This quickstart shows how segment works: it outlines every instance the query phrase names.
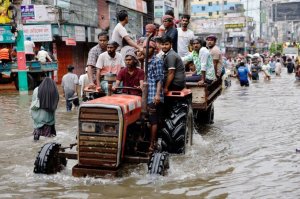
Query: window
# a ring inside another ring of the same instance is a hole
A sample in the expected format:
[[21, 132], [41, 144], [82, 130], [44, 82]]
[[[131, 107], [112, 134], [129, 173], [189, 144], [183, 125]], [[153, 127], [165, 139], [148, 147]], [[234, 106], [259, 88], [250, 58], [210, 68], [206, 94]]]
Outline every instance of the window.
[[218, 14], [216, 15], [219, 15], [219, 11], [215, 12]]
[[205, 11], [205, 6], [202, 6], [202, 11]]
[[227, 1], [224, 1], [224, 5], [227, 5]]
[[209, 1], [208, 6], [212, 6], [212, 2], [210, 2]]
[[209, 12], [209, 16], [212, 16], [212, 12]]
[[219, 1], [216, 1], [216, 5], [219, 5]]

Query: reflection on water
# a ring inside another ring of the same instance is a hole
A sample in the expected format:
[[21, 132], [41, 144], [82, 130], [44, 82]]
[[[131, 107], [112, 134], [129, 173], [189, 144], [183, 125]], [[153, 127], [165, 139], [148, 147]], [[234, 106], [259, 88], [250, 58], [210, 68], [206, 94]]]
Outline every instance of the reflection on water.
[[280, 77], [275, 77], [269, 82], [264, 80], [251, 84], [249, 88], [241, 88], [236, 80], [232, 80], [232, 86], [224, 92], [215, 103], [215, 123], [210, 126], [201, 126], [196, 128], [201, 134], [194, 134], [194, 144], [189, 152], [183, 156], [172, 156], [168, 175], [164, 177], [146, 175], [146, 164], [125, 166], [124, 177], [115, 179], [89, 178], [74, 178], [71, 174], [72, 166], [77, 162], [72, 160], [68, 161], [67, 168], [60, 173], [48, 176], [33, 174], [33, 164], [39, 148], [48, 142], [57, 142], [67, 145], [74, 142], [77, 129], [77, 112], [65, 113], [65, 106], [62, 95], [57, 112], [57, 135], [54, 139], [41, 137], [40, 142], [33, 142], [32, 125], [28, 110], [31, 100], [31, 95], [20, 95], [16, 92], [5, 92], [0, 90], [0, 126], [1, 130], [0, 147], [0, 198], [156, 198], [280, 198], [298, 198], [300, 194], [298, 186], [300, 182], [298, 164], [300, 157], [294, 150], [300, 145], [298, 140], [300, 124], [299, 115], [300, 83], [294, 81], [294, 76], [284, 74]]

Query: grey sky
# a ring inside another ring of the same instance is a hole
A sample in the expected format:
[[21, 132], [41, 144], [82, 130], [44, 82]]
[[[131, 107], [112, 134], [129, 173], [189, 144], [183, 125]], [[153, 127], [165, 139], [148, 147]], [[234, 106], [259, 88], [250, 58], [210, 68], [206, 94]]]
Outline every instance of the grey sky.
[[[260, 0], [242, 0], [241, 1], [244, 5], [245, 10], [249, 10], [246, 12], [245, 11], [245, 15], [247, 15], [251, 17], [253, 17], [253, 18], [256, 23], [256, 37], [259, 36], [259, 31], [260, 31], [259, 29], [260, 25], [259, 27], [260, 15]], [[247, 9], [247, 4], [248, 4], [248, 8]], [[248, 3], [246, 2], [248, 1]]]

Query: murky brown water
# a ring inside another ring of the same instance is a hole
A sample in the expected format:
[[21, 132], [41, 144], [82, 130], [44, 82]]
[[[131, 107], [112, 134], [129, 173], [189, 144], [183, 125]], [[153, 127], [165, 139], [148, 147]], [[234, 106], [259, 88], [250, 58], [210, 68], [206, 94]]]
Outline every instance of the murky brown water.
[[295, 153], [295, 149], [300, 146], [300, 104], [300, 82], [295, 82], [293, 75], [287, 75], [284, 70], [282, 77], [273, 77], [270, 83], [263, 80], [256, 83], [251, 84], [249, 88], [242, 88], [233, 79], [232, 84], [215, 103], [215, 123], [208, 127], [200, 127], [201, 135], [195, 135], [193, 148], [184, 156], [172, 156], [168, 177], [154, 177], [146, 174], [146, 165], [143, 164], [127, 168], [124, 178], [114, 179], [73, 178], [71, 172], [72, 166], [77, 162], [69, 161], [66, 169], [58, 174], [49, 176], [43, 175], [37, 175], [33, 173], [33, 164], [39, 148], [48, 142], [54, 141], [65, 144], [74, 143], [77, 126], [77, 112], [65, 113], [65, 105], [62, 96], [57, 113], [57, 125], [58, 135], [54, 138], [41, 138], [40, 142], [33, 142], [31, 119], [28, 110], [32, 95], [20, 95], [15, 92], [0, 89], [0, 127], [1, 131], [0, 146], [0, 198], [126, 198], [175, 198], [294, 198], [299, 198], [300, 168], [298, 164], [300, 155]]

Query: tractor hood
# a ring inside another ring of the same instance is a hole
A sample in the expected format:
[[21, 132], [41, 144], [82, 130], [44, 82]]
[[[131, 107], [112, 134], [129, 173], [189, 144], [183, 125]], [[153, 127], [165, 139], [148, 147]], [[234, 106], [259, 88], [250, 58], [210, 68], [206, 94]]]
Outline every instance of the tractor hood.
[[93, 104], [97, 105], [101, 104], [102, 106], [109, 105], [119, 106], [122, 110], [125, 115], [126, 113], [135, 110], [133, 109], [141, 108], [142, 104], [142, 99], [140, 96], [130, 95], [121, 94], [117, 94], [115, 95], [102, 97], [89, 101], [88, 101], [83, 104], [89, 104], [87, 105]]

